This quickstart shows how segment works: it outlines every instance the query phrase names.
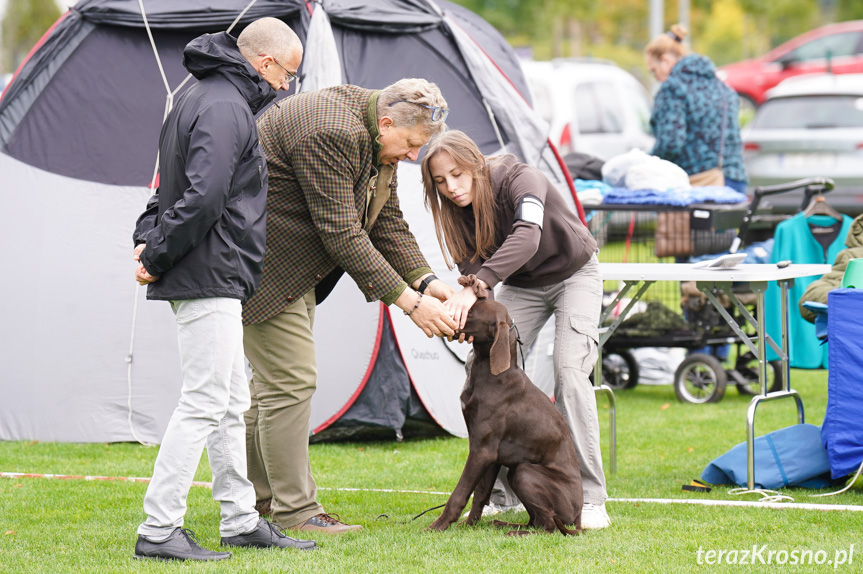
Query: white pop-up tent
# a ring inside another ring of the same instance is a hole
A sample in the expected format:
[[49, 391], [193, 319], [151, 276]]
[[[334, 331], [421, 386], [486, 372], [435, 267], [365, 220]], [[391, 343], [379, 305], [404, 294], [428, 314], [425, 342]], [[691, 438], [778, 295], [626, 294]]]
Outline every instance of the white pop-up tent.
[[[186, 88], [180, 53], [187, 42], [201, 33], [225, 30], [238, 19], [234, 34], [253, 19], [268, 15], [283, 19], [297, 31], [307, 48], [300, 73], [302, 90], [343, 82], [379, 88], [403, 77], [424, 77], [439, 84], [451, 108], [448, 125], [468, 132], [487, 154], [505, 150], [544, 168], [576, 206], [559, 158], [546, 141], [543, 123], [531, 112], [526, 84], [512, 50], [498, 33], [475, 14], [443, 0], [381, 0], [370, 4], [356, 0], [210, 0], [205, 4], [188, 0], [85, 0], [66, 13], [34, 48], [0, 99], [0, 194], [5, 216], [0, 231], [0, 265], [6, 273], [0, 292], [0, 439], [79, 441], [159, 441], [178, 397], [179, 369], [174, 320], [168, 304], [145, 301], [145, 291], [133, 282], [131, 230], [149, 195], [154, 173], [158, 135], [169, 94]], [[319, 383], [312, 410], [312, 432], [363, 425], [402, 430], [408, 417], [428, 418], [453, 435], [465, 435], [458, 397], [464, 379], [463, 362], [468, 346], [426, 338], [407, 318], [376, 303], [368, 304], [347, 275], [317, 311], [315, 333], [318, 346]], [[422, 196], [418, 165], [399, 166], [399, 196], [407, 221], [438, 275], [455, 285], [456, 274], [446, 270]], [[550, 393], [552, 381], [538, 382]]]

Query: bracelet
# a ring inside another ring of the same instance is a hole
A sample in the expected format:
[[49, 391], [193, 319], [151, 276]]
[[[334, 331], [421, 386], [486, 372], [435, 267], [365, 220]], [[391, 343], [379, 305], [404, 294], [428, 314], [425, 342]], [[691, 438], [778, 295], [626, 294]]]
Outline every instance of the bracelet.
[[427, 289], [431, 282], [438, 279], [434, 274], [432, 274], [423, 279], [418, 289], [419, 294], [424, 294], [425, 290]]
[[418, 292], [418, 297], [417, 301], [414, 306], [410, 311], [403, 311], [403, 312], [406, 316], [410, 316], [412, 312], [416, 310], [418, 307], [423, 296], [422, 292]]

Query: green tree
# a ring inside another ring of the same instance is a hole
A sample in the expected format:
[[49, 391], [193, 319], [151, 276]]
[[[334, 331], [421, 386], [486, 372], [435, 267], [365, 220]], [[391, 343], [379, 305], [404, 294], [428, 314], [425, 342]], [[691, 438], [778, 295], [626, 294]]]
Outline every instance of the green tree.
[[42, 36], [49, 27], [60, 17], [61, 12], [55, 0], [8, 0], [0, 29], [2, 40], [0, 44], [0, 65], [8, 71], [14, 71], [23, 60], [29, 51]]
[[863, 19], [863, 3], [859, 0], [838, 0], [837, 4], [836, 13], [837, 20], [842, 21], [858, 19]]
[[714, 63], [718, 66], [739, 60], [748, 55], [744, 53], [744, 30], [746, 19], [738, 0], [716, 0], [711, 7], [710, 15], [707, 19], [711, 24], [703, 28], [693, 43], [693, 47], [696, 52], [716, 55], [713, 59]]
[[[547, 59], [558, 56], [591, 56], [611, 59], [643, 80], [649, 81], [642, 50], [650, 40], [648, 28], [649, 1], [643, 0], [453, 0], [484, 17], [514, 46], [530, 46], [536, 59]], [[762, 55], [774, 47], [806, 31], [829, 22], [863, 18], [863, 0], [690, 0], [690, 38], [693, 50], [709, 57], [718, 65]], [[665, 0], [664, 24], [666, 29], [677, 20], [679, 0]]]

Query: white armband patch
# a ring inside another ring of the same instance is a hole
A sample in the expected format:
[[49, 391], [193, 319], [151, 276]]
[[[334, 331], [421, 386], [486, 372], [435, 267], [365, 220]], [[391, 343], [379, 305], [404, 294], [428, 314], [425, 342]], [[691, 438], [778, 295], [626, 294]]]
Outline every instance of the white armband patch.
[[542, 230], [544, 215], [544, 205], [540, 199], [531, 195], [526, 195], [521, 201], [515, 213], [515, 220], [520, 220], [537, 225]]

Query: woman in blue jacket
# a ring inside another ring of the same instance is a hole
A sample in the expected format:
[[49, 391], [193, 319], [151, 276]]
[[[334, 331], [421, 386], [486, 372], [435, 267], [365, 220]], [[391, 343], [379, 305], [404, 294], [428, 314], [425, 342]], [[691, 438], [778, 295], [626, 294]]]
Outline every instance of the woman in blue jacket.
[[645, 49], [647, 65], [653, 75], [662, 85], [656, 95], [650, 122], [656, 141], [652, 154], [677, 164], [691, 176], [720, 166], [725, 177], [725, 185], [741, 192], [746, 192], [746, 173], [742, 156], [742, 145], [739, 128], [737, 94], [716, 76], [716, 68], [708, 58], [697, 54], [690, 54], [683, 41], [687, 33], [680, 25], [674, 25], [670, 31], [653, 39]]

